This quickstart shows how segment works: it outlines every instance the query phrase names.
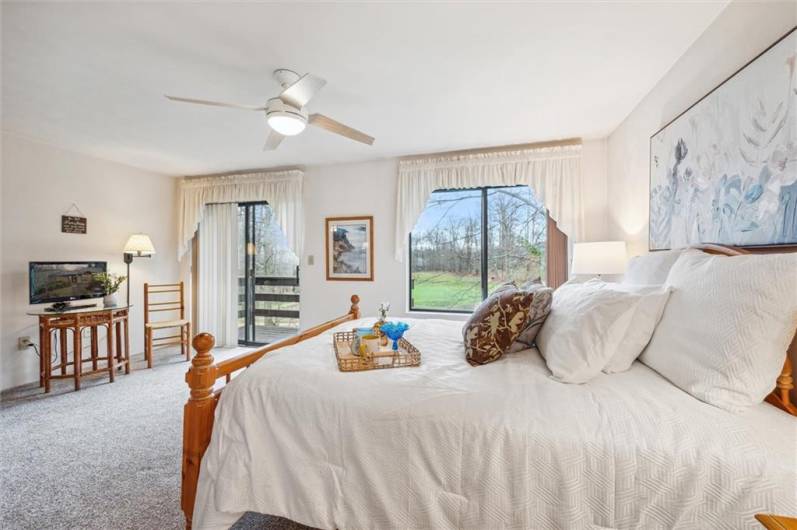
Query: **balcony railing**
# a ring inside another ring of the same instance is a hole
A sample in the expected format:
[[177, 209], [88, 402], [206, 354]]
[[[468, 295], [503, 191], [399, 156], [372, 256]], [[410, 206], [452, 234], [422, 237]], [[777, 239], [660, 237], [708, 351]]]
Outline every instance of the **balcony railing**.
[[[250, 309], [253, 315], [254, 323], [254, 330], [250, 331], [250, 342], [269, 343], [294, 334], [299, 330], [299, 314], [298, 305], [300, 301], [298, 274], [296, 277], [281, 277], [259, 276], [253, 278], [254, 285]], [[246, 341], [244, 329], [246, 325], [247, 304], [245, 284], [246, 280], [242, 276], [239, 280], [239, 327], [242, 331], [238, 334], [242, 341]]]

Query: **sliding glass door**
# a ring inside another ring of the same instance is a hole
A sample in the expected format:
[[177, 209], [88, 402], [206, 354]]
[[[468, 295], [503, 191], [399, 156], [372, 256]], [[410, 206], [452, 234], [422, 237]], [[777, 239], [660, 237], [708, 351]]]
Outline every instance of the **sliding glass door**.
[[272, 209], [265, 202], [239, 203], [239, 303], [238, 307], [239, 343], [250, 345], [268, 344], [297, 333], [299, 324], [299, 304], [300, 300], [298, 259], [288, 246], [282, 228], [275, 222]]

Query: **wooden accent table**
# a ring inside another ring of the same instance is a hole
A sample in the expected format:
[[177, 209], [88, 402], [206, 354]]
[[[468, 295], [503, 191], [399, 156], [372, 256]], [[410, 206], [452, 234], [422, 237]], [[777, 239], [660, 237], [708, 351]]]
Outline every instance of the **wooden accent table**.
[[[81, 377], [103, 372], [108, 372], [110, 382], [114, 382], [116, 370], [123, 366], [126, 374], [130, 373], [130, 361], [128, 319], [130, 306], [96, 307], [79, 309], [57, 313], [41, 310], [27, 312], [28, 315], [39, 317], [40, 371], [40, 386], [44, 387], [45, 393], [50, 393], [51, 379], [74, 379], [75, 390], [80, 390]], [[107, 327], [107, 343], [105, 356], [99, 356], [98, 327]], [[83, 332], [89, 329], [90, 341], [90, 358], [83, 358]], [[52, 347], [54, 343], [53, 337], [57, 334], [60, 342], [57, 362], [53, 363]], [[68, 360], [68, 334], [71, 330], [73, 349], [72, 361]], [[85, 372], [82, 366], [87, 363], [91, 363], [91, 369]], [[66, 369], [72, 366], [71, 373]]]

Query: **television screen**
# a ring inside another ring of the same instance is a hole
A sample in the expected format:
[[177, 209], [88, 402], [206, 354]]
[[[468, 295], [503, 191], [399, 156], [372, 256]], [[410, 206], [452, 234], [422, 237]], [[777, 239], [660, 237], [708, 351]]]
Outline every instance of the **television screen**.
[[94, 279], [94, 274], [107, 271], [107, 262], [29, 262], [29, 290], [30, 304], [62, 302], [73, 300], [102, 297], [104, 293], [101, 283]]

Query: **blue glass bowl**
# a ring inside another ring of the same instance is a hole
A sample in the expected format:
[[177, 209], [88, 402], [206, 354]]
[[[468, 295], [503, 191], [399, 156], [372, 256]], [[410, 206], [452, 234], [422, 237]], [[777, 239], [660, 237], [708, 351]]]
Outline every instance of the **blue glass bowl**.
[[409, 329], [409, 324], [402, 322], [386, 322], [379, 328], [387, 337], [393, 341], [392, 348], [396, 352], [398, 349], [398, 340], [400, 340], [405, 332]]

